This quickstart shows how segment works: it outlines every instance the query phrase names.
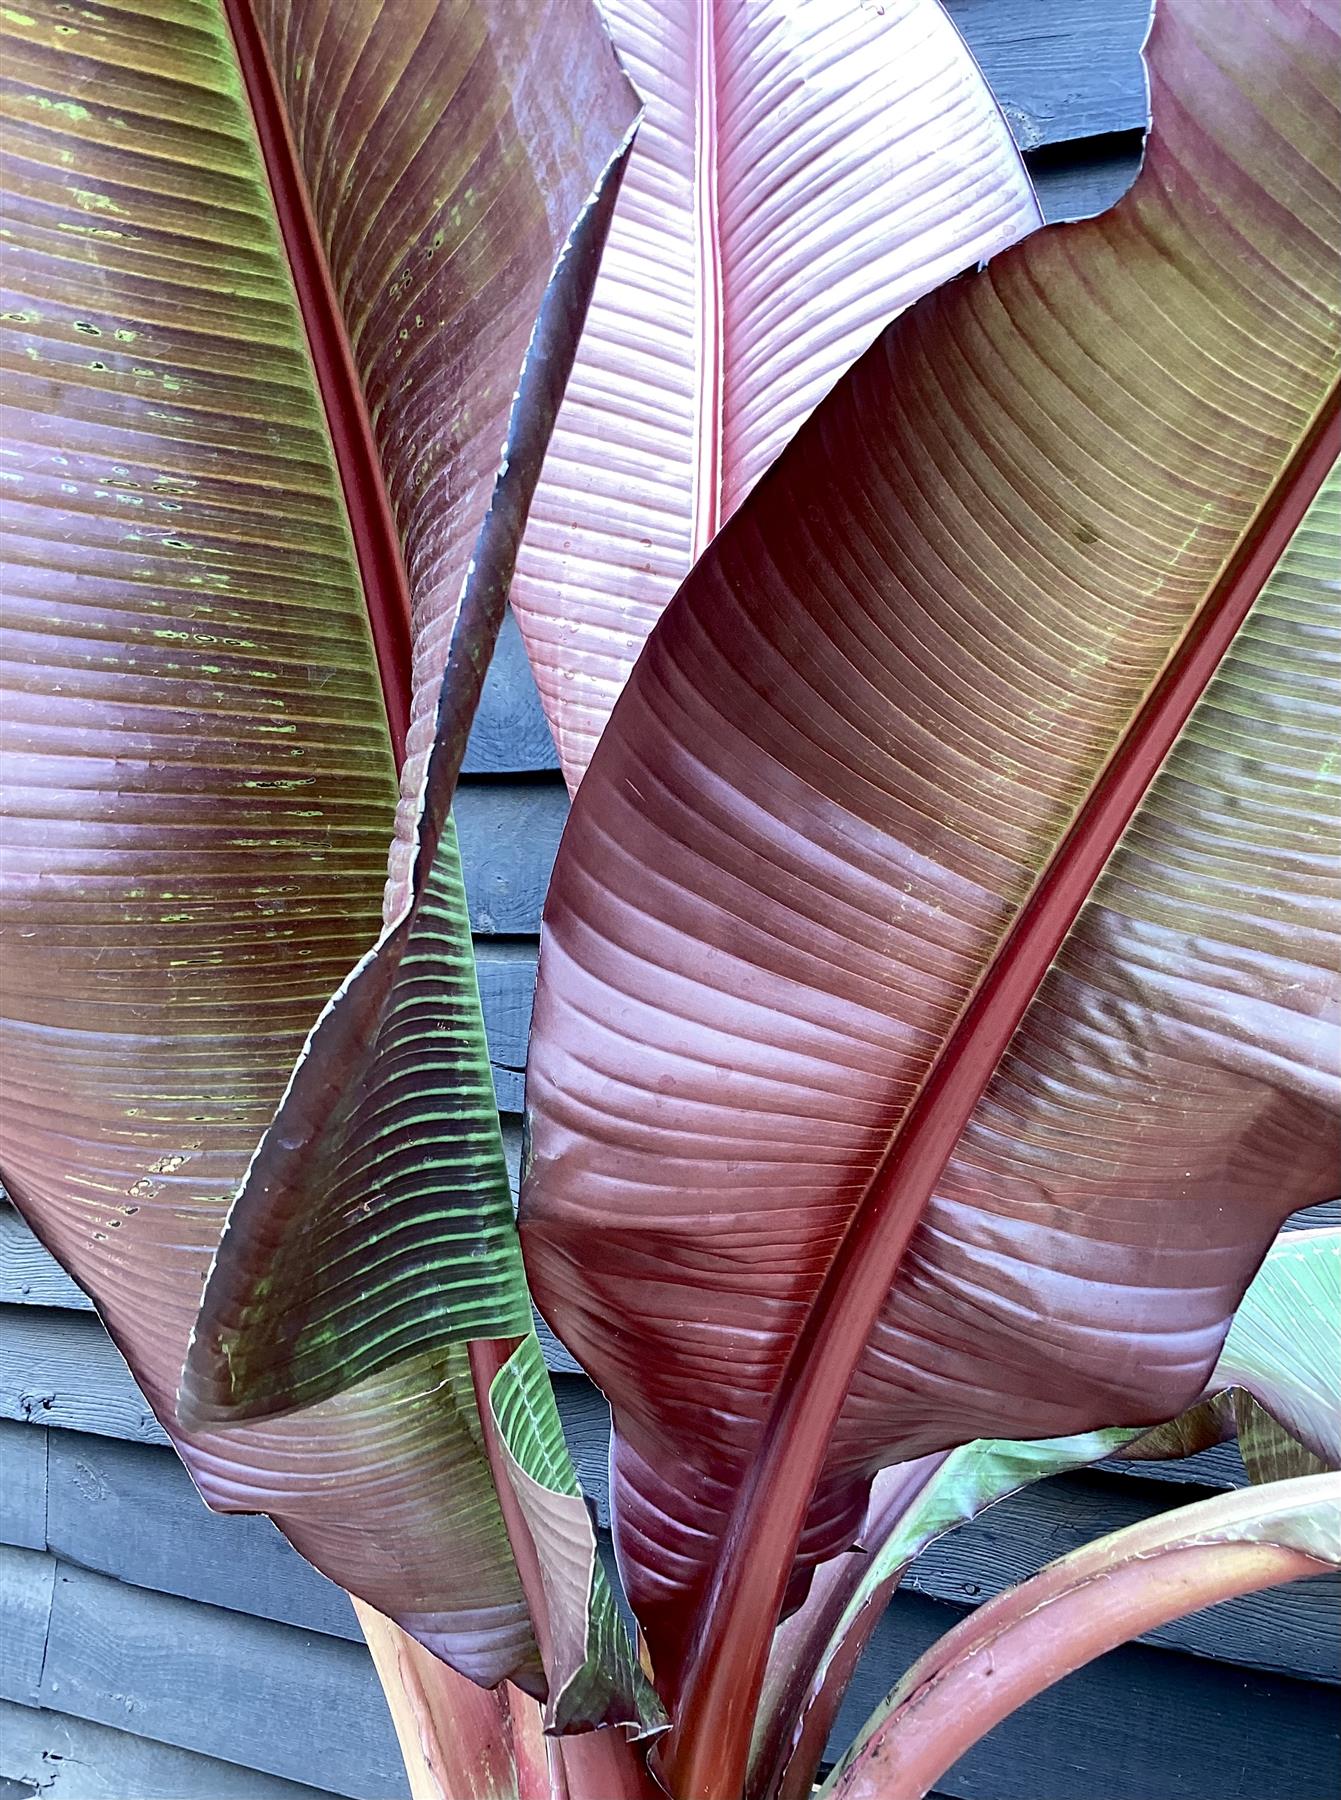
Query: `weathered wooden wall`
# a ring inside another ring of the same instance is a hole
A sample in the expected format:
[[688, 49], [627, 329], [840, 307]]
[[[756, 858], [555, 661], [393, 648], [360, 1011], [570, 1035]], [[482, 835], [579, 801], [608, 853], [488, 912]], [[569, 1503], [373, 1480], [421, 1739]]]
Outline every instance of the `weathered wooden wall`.
[[[407, 1793], [388, 1717], [346, 1597], [299, 1559], [267, 1521], [207, 1513], [85, 1299], [4, 1206], [0, 1211], [0, 1800], [41, 1792], [73, 1800], [313, 1800], [316, 1794], [387, 1800]], [[1340, 1791], [1336, 1594], [1322, 1583], [1240, 1601], [1162, 1630], [1063, 1683], [1000, 1728], [946, 1778], [945, 1792], [962, 1800], [1323, 1800]], [[519, 640], [510, 626], [500, 647], [468, 758], [458, 812], [498, 1095], [514, 1156], [540, 906], [567, 804]], [[1147, 0], [947, 0], [1000, 96], [1053, 219], [1077, 216], [1109, 204], [1136, 171], [1146, 98], [1137, 51]], [[913, 1655], [976, 1603], [1058, 1554], [1098, 1534], [1243, 1478], [1235, 1452], [1218, 1451], [1191, 1464], [1132, 1472], [1117, 1465], [1043, 1484], [926, 1553], [888, 1613], [844, 1717], [853, 1725]], [[600, 1398], [551, 1339], [548, 1347], [578, 1463], [605, 1524], [607, 1415]]]

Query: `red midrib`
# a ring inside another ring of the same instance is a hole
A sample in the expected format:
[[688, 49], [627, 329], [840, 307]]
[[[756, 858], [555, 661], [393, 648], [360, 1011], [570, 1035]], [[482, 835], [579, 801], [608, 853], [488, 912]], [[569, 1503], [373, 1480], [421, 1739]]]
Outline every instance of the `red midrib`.
[[411, 691], [411, 608], [400, 547], [364, 399], [275, 74], [249, 0], [224, 0], [224, 11], [232, 33], [308, 341], [341, 485], [372, 635], [396, 766], [403, 762]]
[[1341, 450], [1341, 391], [1332, 389], [1304, 442], [1134, 718], [1037, 882], [934, 1064], [864, 1198], [826, 1276], [783, 1374], [759, 1454], [743, 1484], [718, 1552], [713, 1583], [698, 1612], [694, 1647], [680, 1685], [677, 1729], [663, 1752], [668, 1778], [678, 1800], [735, 1800], [742, 1787], [764, 1665], [806, 1515], [851, 1380], [921, 1215], [1001, 1058], [1113, 850]]
[[716, 534], [721, 521], [724, 378], [724, 295], [718, 183], [718, 110], [715, 0], [699, 0], [699, 31], [697, 47], [694, 194], [695, 231], [699, 286], [697, 377], [690, 564], [695, 563]]

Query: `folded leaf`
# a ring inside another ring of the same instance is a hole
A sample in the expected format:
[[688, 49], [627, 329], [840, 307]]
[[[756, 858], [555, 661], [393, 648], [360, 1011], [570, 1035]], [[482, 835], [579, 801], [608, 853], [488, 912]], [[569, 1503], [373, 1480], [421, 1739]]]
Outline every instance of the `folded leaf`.
[[1315, 1227], [1283, 1232], [1272, 1246], [1236, 1314], [1203, 1399], [1178, 1418], [1143, 1435], [1123, 1452], [1128, 1458], [1145, 1459], [1182, 1456], [1237, 1435], [1245, 1466], [1254, 1481], [1270, 1481], [1341, 1468], [1341, 1367], [1337, 1352], [1336, 1321], [1341, 1315], [1341, 1228]]
[[1040, 225], [1041, 214], [1007, 127], [978, 68], [936, 0], [841, 6], [825, 0], [608, 0], [605, 11], [618, 50], [647, 107], [616, 211], [584, 334], [518, 561], [512, 596], [568, 783], [573, 789], [651, 627], [698, 556], [825, 393], [901, 306]]
[[574, 802], [547, 909], [528, 1083], [532, 1154], [521, 1207], [528, 1268], [542, 1311], [613, 1403], [616, 1544], [664, 1692], [674, 1690], [698, 1613], [697, 1635], [692, 1712], [696, 1749], [737, 1737], [814, 1468], [821, 1476], [799, 1538], [802, 1569], [854, 1540], [875, 1469], [981, 1437], [1045, 1437], [1174, 1415], [1202, 1390], [1238, 1301], [1284, 1215], [1332, 1191], [1337, 1051], [1323, 1011], [1335, 981], [1337, 921], [1318, 866], [1334, 759], [1325, 720], [1336, 486], [1302, 519], [1336, 447], [1337, 324], [1329, 273], [1337, 229], [1333, 27], [1313, 8], [1167, 0], [1150, 41], [1154, 123], [1141, 178], [1109, 215], [1037, 235], [907, 312], [826, 400], [699, 563], [649, 641]]
[[[187, 0], [68, 13], [42, 2], [6, 16], [10, 393], [6, 438], [9, 621], [16, 649], [7, 670], [6, 1041], [2, 1151], [6, 1184], [36, 1230], [87, 1290], [212, 1505], [270, 1512], [304, 1555], [476, 1679], [545, 1684], [487, 1460], [466, 1347], [439, 1345], [290, 1420], [223, 1433], [185, 1428], [172, 1399], [203, 1277], [227, 1208], [318, 1011], [375, 936], [397, 788], [383, 697], [405, 712], [411, 625], [427, 731], [473, 542], [468, 600], [495, 617], [581, 311], [580, 258], [550, 280], [566, 234], [627, 135], [633, 103], [592, 14], [576, 1], [342, 5], [337, 16], [267, 0], [221, 10]], [[552, 364], [517, 375], [544, 300]], [[515, 455], [493, 493], [504, 435]], [[498, 1159], [495, 1121], [479, 1160]]]
[[1341, 1227], [1285, 1232], [1272, 1247], [1233, 1322], [1210, 1386], [1235, 1390], [1241, 1451], [1253, 1480], [1269, 1480], [1315, 1471], [1306, 1459], [1325, 1469], [1341, 1469], [1341, 1359], [1338, 1355], [1337, 1322], [1341, 1315]]
[[1341, 1567], [1341, 1476], [1329, 1474], [1229, 1493], [1143, 1521], [1051, 1563], [1040, 1575], [992, 1599], [939, 1640], [907, 1673], [821, 1791], [835, 1800], [919, 1800], [945, 1770], [992, 1726], [1049, 1684], [1126, 1639], [1219, 1600]]

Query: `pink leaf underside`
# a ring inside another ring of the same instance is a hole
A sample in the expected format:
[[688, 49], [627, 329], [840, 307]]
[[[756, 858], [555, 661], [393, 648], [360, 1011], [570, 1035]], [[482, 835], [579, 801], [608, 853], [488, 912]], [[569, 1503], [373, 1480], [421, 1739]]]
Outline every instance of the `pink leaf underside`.
[[[1137, 187], [1102, 219], [1044, 231], [906, 313], [831, 395], [696, 567], [646, 648], [573, 806], [547, 909], [528, 1083], [533, 1159], [521, 1210], [528, 1268], [542, 1310], [610, 1398], [616, 1421], [616, 1542], [654, 1657], [673, 1662], [794, 1339], [838, 1243], [940, 1046], [1079, 803], [1336, 388], [1334, 96], [1319, 93], [1319, 70], [1337, 67], [1334, 19], [1286, 1], [1226, 17], [1214, 0], [1165, 0], [1151, 41], [1154, 129]], [[1199, 1393], [1237, 1303], [1285, 1214], [1333, 1192], [1337, 1043], [1328, 1018], [1337, 962], [1334, 890], [1319, 858], [1331, 754], [1326, 718], [1338, 492], [1335, 480], [1313, 508], [1141, 807], [985, 1092], [920, 1223], [853, 1384], [801, 1547], [807, 1563], [850, 1542], [873, 1469], [977, 1437], [1042, 1437], [1172, 1416]]]
[[824, 394], [898, 310], [942, 281], [1014, 242], [1042, 222], [1029, 180], [990, 90], [937, 0], [887, 0], [881, 7], [810, 0], [609, 0], [607, 21], [646, 110], [620, 196], [574, 370], [534, 502], [511, 594], [569, 786], [575, 788], [644, 639], [694, 561]]
[[[4, 1177], [16, 1200], [97, 1306], [211, 1505], [270, 1513], [309, 1560], [481, 1679], [535, 1672], [529, 1620], [480, 1457], [474, 1395], [459, 1366], [424, 1354], [295, 1417], [223, 1432], [181, 1433], [173, 1401], [203, 1281], [230, 1202], [320, 1008], [377, 934], [396, 791], [383, 706], [329, 440], [231, 42], [218, 12], [179, 0], [81, 11], [76, 33], [53, 0], [5, 15], [8, 333], [14, 336], [8, 452], [6, 734]], [[341, 0], [339, 5], [258, 0], [400, 528], [418, 627], [415, 743], [421, 756], [435, 674], [473, 540], [487, 509], [528, 336], [566, 232], [634, 118], [632, 97], [587, 0]]]

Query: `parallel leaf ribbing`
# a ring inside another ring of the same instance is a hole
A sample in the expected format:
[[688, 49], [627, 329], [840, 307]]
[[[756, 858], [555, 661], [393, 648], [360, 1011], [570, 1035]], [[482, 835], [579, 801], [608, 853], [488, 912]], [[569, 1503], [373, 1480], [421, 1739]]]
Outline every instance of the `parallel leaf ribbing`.
[[[614, 1404], [619, 1550], [658, 1667], [673, 1685], [727, 1518], [760, 1444], [791, 1353], [854, 1214], [983, 975], [1192, 624], [1209, 610], [1312, 432], [1336, 381], [1334, 93], [1317, 94], [1336, 41], [1325, 13], [1285, 6], [1226, 21], [1206, 0], [1168, 0], [1151, 43], [1155, 128], [1137, 187], [1103, 219], [1042, 233], [908, 312], [829, 397], [705, 556], [652, 637], [575, 802], [549, 901], [530, 1071], [533, 1163], [522, 1212], [529, 1268], [544, 1311]], [[855, 1380], [800, 1544], [803, 1566], [851, 1538], [875, 1467], [976, 1437], [1055, 1435], [1178, 1411], [1208, 1374], [1231, 1313], [1282, 1214], [1325, 1195], [1332, 1176], [1325, 1085], [1336, 1059], [1318, 1024], [1337, 920], [1303, 936], [1299, 796], [1316, 822], [1328, 764], [1295, 720], [1318, 704], [1317, 627], [1263, 603], [1238, 652], [1249, 660], [1210, 691], [1046, 980], [927, 1203], [883, 1196], [908, 1248]], [[1242, 741], [1177, 782], [1173, 770], [1227, 731], [1224, 714], [1243, 716]], [[745, 1684], [729, 1657], [712, 1673], [721, 1697]]]
[[691, 565], [824, 394], [900, 307], [1042, 223], [1028, 178], [988, 87], [936, 0], [889, 0], [882, 6], [834, 6], [831, 0], [613, 0], [606, 11], [621, 55], [648, 107], [621, 194], [578, 357], [519, 561], [513, 597], [569, 786], [575, 788], [644, 639]]
[[[464, 1346], [403, 1347], [398, 1363], [293, 1417], [219, 1433], [184, 1429], [173, 1397], [207, 1266], [231, 1199], [319, 1010], [376, 936], [397, 792], [374, 649], [329, 428], [339, 401], [317, 387], [303, 318], [232, 39], [214, 0], [67, 8], [41, 1], [3, 19], [7, 170], [6, 689], [4, 1177], [42, 1238], [89, 1291], [212, 1505], [269, 1512], [310, 1560], [475, 1678], [543, 1685], [534, 1640], [489, 1470]], [[383, 467], [424, 622], [451, 602], [489, 503], [526, 343], [569, 226], [628, 129], [633, 101], [593, 15], [575, 0], [482, 10], [468, 0], [402, 11], [401, 7], [256, 6], [274, 64], [325, 258]], [[474, 1148], [507, 1209], [495, 1120], [472, 1089]], [[334, 201], [313, 158], [314, 131], [337, 157]], [[561, 41], [571, 81], [555, 86], [544, 47]], [[420, 707], [430, 719], [440, 662], [428, 657]], [[453, 170], [440, 153], [449, 140], [469, 155]], [[465, 936], [458, 890], [448, 927]]]

